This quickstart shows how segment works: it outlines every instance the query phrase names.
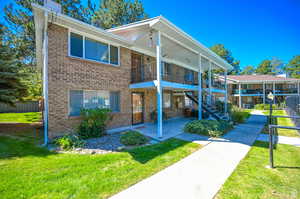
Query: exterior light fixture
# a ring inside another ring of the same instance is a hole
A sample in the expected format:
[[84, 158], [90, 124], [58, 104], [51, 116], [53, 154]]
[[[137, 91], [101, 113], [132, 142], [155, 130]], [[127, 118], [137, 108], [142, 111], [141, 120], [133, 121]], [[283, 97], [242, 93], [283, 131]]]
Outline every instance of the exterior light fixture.
[[273, 96], [272, 92], [270, 92], [267, 97], [268, 99], [273, 101], [274, 99], [274, 94]]

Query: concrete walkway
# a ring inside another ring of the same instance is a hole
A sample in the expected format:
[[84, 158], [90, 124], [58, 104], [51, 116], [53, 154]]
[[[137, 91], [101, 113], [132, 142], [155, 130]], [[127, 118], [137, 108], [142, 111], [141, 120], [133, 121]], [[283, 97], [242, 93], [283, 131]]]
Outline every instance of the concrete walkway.
[[[279, 136], [275, 136], [277, 137], [275, 139], [277, 143], [281, 144], [285, 144], [292, 145], [298, 147], [300, 147], [300, 138], [296, 137]], [[257, 139], [257, 140], [262, 141], [269, 142], [269, 135], [267, 134], [260, 134]]]
[[245, 124], [238, 125], [235, 129], [226, 134], [223, 139], [213, 140], [204, 147], [178, 162], [146, 179], [115, 195], [110, 199], [153, 199], [157, 198], [161, 199], [165, 198], [180, 199], [212, 199], [226, 180], [231, 174], [239, 163], [245, 156], [250, 149], [257, 136], [262, 129], [267, 118], [263, 116], [261, 112], [255, 112], [259, 115], [252, 115]]

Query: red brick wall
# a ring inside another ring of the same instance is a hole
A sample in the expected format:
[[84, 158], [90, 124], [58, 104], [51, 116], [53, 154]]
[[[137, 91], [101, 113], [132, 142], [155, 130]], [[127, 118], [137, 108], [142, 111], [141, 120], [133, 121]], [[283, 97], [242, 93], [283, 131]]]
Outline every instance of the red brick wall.
[[103, 64], [91, 61], [68, 57], [68, 29], [55, 25], [51, 25], [48, 30], [49, 32], [48, 56], [49, 78], [49, 136], [50, 138], [67, 132], [75, 128], [79, 124], [79, 120], [80, 119], [68, 116], [69, 90], [78, 89], [120, 91], [121, 102], [120, 106], [121, 110], [120, 113], [114, 114], [114, 118], [109, 124], [109, 128], [131, 125], [131, 97], [129, 87], [130, 81], [131, 55], [131, 51], [125, 48], [121, 48], [120, 51], [121, 62], [119, 67], [114, 66], [107, 64]]

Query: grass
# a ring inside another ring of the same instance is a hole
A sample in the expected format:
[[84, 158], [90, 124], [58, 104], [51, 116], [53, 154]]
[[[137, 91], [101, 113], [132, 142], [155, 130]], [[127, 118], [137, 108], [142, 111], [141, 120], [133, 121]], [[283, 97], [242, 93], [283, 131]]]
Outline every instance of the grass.
[[[283, 129], [278, 129], [277, 131], [278, 135], [292, 137], [300, 137], [300, 135], [297, 130]], [[287, 126], [295, 126], [290, 118], [277, 118], [277, 123], [278, 125]], [[278, 115], [285, 116], [287, 115], [285, 110], [273, 110], [273, 115]], [[269, 115], [269, 111], [264, 111], [264, 113], [267, 117]], [[264, 133], [268, 133], [268, 131], [267, 129], [262, 132]]]
[[229, 177], [216, 197], [216, 199], [289, 199], [293, 199], [300, 198], [300, 148], [298, 147], [288, 145], [278, 144], [274, 153], [275, 161], [275, 165], [278, 168], [270, 169], [265, 168], [269, 161], [268, 143], [264, 142], [256, 141], [248, 154], [240, 163], [237, 168], [230, 177]]
[[29, 112], [25, 113], [0, 113], [0, 123], [3, 122], [8, 122], [21, 123], [25, 123], [40, 122], [42, 117], [41, 112]]
[[200, 145], [183, 141], [176, 139], [171, 139], [158, 144], [141, 147], [122, 152], [99, 155], [59, 154], [54, 153], [42, 148], [37, 147], [29, 142], [23, 141], [2, 136], [0, 139], [0, 177], [1, 181], [6, 183], [0, 183], [0, 194], [2, 199], [29, 198], [49, 198], [53, 199], [60, 198], [84, 199], [97, 198], [99, 199], [106, 198], [132, 185], [174, 163], [185, 157], [200, 148]]

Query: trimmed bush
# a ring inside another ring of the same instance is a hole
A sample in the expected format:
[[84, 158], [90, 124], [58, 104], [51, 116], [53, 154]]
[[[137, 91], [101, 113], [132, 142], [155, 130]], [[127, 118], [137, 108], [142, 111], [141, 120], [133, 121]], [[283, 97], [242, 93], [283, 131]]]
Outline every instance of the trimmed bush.
[[[254, 107], [254, 109], [261, 110], [269, 110], [270, 108], [270, 104], [256, 104]], [[274, 104], [272, 106], [273, 109], [278, 109], [279, 108], [278, 105]]]
[[250, 116], [250, 113], [241, 111], [234, 111], [233, 113], [232, 111], [231, 118], [231, 119], [235, 124], [240, 123], [244, 123], [246, 119]]
[[232, 129], [232, 124], [226, 121], [206, 120], [195, 120], [191, 122], [190, 122], [185, 125], [184, 130], [185, 132], [197, 134], [214, 137], [219, 137], [223, 135], [231, 129]]
[[70, 149], [76, 148], [83, 147], [85, 143], [81, 138], [73, 134], [69, 135], [65, 135], [61, 137], [56, 138], [54, 141], [55, 144], [59, 146], [63, 149], [66, 150], [72, 150]]
[[86, 139], [96, 137], [100, 137], [104, 135], [105, 135], [106, 125], [106, 124], [110, 119], [111, 121], [111, 117], [109, 113], [111, 112], [110, 109], [94, 108], [96, 109], [83, 109], [81, 110], [81, 114], [82, 120], [77, 130], [80, 137], [84, 139]]
[[148, 138], [136, 131], [130, 130], [131, 131], [124, 132], [121, 137], [120, 139], [121, 143], [127, 146], [136, 146], [146, 144], [148, 142]]

